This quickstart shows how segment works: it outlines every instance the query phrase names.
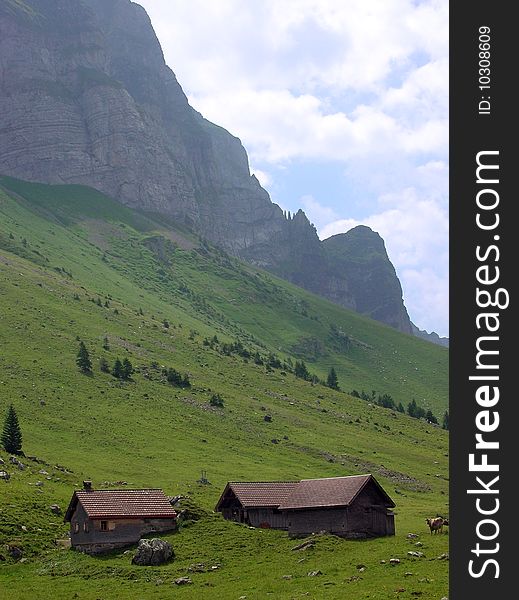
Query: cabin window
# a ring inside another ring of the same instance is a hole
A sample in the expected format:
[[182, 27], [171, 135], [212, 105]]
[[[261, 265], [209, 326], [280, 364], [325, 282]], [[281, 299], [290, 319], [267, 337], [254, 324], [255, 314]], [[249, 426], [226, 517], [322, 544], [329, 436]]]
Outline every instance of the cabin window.
[[88, 522], [84, 522], [83, 527], [84, 532], [87, 533], [89, 532], [89, 526]]
[[74, 525], [74, 533], [79, 533], [80, 529], [80, 525], [77, 521]]
[[100, 527], [101, 531], [108, 531], [108, 521], [103, 521], [103, 519], [100, 523]]

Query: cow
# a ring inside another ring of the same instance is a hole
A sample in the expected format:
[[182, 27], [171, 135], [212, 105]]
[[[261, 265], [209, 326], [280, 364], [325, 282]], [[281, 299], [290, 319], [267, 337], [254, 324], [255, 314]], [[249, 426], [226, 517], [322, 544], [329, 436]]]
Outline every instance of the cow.
[[433, 518], [426, 518], [425, 520], [430, 529], [431, 534], [440, 532], [441, 534], [443, 531], [443, 526], [445, 523], [444, 519], [441, 517], [437, 517]]

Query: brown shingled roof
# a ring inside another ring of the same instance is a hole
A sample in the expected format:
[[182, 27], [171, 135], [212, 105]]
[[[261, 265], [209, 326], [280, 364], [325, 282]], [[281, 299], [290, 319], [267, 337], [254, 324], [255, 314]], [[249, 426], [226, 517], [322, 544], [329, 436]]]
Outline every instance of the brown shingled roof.
[[312, 479], [302, 480], [289, 496], [279, 507], [280, 510], [295, 509], [328, 507], [337, 506], [347, 506], [351, 503], [369, 481], [373, 482], [380, 492], [389, 506], [394, 506], [393, 502], [374, 478], [371, 474], [363, 475], [317, 479]]
[[79, 502], [82, 506], [90, 519], [141, 518], [175, 518], [177, 514], [161, 489], [129, 489], [125, 490], [107, 490], [75, 491], [65, 516], [65, 521], [69, 521]]
[[229, 482], [224, 491], [216, 508], [216, 511], [229, 490], [233, 492], [244, 508], [251, 507], [265, 507], [269, 506], [278, 507], [300, 483], [296, 481], [281, 481], [279, 482]]

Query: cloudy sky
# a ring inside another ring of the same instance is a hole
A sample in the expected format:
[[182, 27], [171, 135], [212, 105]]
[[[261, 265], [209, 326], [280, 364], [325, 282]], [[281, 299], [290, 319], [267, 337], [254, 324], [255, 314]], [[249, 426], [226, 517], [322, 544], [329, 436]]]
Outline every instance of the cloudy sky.
[[403, 285], [405, 302], [412, 320], [420, 327], [448, 336], [448, 0], [138, 0], [147, 9], [169, 65], [173, 69], [193, 108], [240, 138], [248, 152], [252, 170], [279, 206], [292, 211], [303, 208], [323, 239], [362, 223], [380, 233]]

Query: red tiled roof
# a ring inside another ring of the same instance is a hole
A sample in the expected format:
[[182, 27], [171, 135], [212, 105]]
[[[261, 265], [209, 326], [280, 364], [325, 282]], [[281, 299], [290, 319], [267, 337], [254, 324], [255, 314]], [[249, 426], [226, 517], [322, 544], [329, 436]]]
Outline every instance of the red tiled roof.
[[88, 516], [93, 519], [114, 518], [174, 518], [178, 515], [169, 502], [163, 491], [159, 489], [129, 489], [125, 490], [107, 490], [75, 491], [65, 519], [69, 521], [77, 503], [81, 504]]
[[279, 506], [299, 484], [299, 482], [293, 482], [284, 481], [282, 482], [229, 482], [226, 488], [232, 490], [244, 508], [253, 507]]
[[285, 501], [279, 506], [280, 510], [310, 508], [315, 508], [337, 506], [346, 506], [350, 504], [369, 481], [372, 480], [385, 498], [388, 504], [395, 505], [371, 475], [363, 475], [317, 479], [302, 480]]

